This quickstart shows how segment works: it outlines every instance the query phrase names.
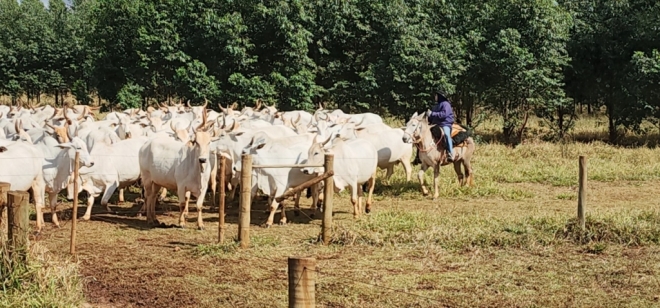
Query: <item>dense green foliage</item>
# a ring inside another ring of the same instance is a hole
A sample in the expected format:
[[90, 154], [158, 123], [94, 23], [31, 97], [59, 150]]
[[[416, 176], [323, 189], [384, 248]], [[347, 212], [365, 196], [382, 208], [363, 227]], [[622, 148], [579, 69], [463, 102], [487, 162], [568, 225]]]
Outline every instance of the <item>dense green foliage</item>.
[[43, 93], [56, 95], [56, 101], [69, 92], [84, 103], [96, 96], [120, 107], [140, 106], [152, 100], [185, 99], [197, 105], [206, 99], [220, 103], [252, 104], [258, 98], [284, 109], [313, 109], [318, 102], [329, 102], [347, 111], [389, 113], [402, 117], [428, 107], [432, 92], [439, 89], [449, 93], [459, 120], [473, 126], [480, 119], [475, 110], [492, 112], [504, 118], [502, 132], [514, 142], [521, 140], [529, 115], [542, 116], [560, 137], [570, 130], [577, 111], [585, 105], [589, 111], [602, 107], [607, 109], [612, 142], [620, 128], [640, 130], [642, 121], [658, 122], [660, 105], [660, 2], [647, 0], [458, 0], [446, 1], [424, 0], [259, 1], [205, 0], [77, 0], [67, 7], [62, 0], [51, 0], [48, 8], [38, 0], [0, 0], [0, 93], [14, 97], [25, 95], [30, 99]]

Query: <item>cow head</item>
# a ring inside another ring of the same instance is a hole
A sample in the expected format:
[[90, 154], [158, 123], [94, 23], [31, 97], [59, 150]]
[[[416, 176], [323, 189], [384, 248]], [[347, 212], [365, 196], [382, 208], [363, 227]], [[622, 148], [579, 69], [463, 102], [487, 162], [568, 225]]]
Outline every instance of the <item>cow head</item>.
[[[323, 147], [330, 142], [330, 138], [329, 138], [323, 142], [319, 143], [318, 142], [314, 142], [308, 151], [308, 158], [306, 163], [316, 165], [324, 163], [324, 158], [326, 151]], [[324, 167], [305, 167], [300, 170], [305, 174], [320, 174], [325, 172]]]
[[189, 147], [193, 148], [197, 156], [198, 162], [200, 163], [201, 171], [204, 172], [206, 164], [209, 163], [210, 154], [211, 142], [216, 141], [218, 138], [211, 134], [213, 122], [207, 122], [207, 116], [206, 109], [203, 110], [202, 122], [195, 130], [192, 139], [188, 143]]
[[[87, 147], [84, 141], [77, 137], [73, 137], [70, 142], [59, 144], [56, 146], [62, 149], [68, 149], [72, 167], [75, 162], [75, 154], [78, 153], [79, 157], [80, 167], [94, 167], [94, 162], [88, 151]], [[73, 170], [70, 171], [73, 172]]]

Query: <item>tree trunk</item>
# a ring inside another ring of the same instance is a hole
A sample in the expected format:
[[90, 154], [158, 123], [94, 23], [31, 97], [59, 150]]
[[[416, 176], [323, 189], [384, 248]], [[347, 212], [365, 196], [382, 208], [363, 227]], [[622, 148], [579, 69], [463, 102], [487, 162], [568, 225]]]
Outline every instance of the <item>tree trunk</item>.
[[617, 138], [617, 134], [616, 129], [614, 118], [614, 108], [613, 104], [610, 99], [606, 105], [607, 109], [608, 119], [609, 141], [611, 143], [615, 143]]
[[588, 115], [591, 115], [592, 113], [592, 104], [593, 103], [589, 102], [587, 104], [587, 109]]
[[563, 115], [564, 117], [563, 109], [560, 107], [557, 112], [558, 112], [558, 130], [559, 128], [558, 136], [559, 138], [563, 138], [564, 132], [564, 122]]
[[466, 126], [471, 127], [472, 127], [473, 116], [474, 108], [474, 103], [473, 98], [468, 98], [466, 106]]

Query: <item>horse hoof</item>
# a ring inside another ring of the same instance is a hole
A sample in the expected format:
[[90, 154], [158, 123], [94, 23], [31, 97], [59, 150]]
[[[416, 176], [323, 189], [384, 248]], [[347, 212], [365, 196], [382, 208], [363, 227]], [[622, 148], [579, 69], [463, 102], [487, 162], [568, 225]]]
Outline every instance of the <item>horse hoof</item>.
[[178, 228], [181, 229], [185, 229], [186, 228], [185, 225], [178, 225]]
[[287, 222], [285, 221], [280, 221], [279, 224], [281, 226], [283, 226], [287, 224]]
[[205, 229], [205, 227], [201, 226], [199, 226], [198, 229], [198, 231], [204, 231]]
[[272, 226], [270, 224], [266, 224], [262, 226], [264, 227], [262, 228], [268, 229]]

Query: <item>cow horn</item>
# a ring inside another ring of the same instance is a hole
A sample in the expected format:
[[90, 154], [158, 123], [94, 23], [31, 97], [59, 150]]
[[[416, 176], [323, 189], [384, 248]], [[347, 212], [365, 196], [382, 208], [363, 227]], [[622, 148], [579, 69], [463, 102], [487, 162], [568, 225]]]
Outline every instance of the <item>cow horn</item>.
[[226, 127], [226, 119], [224, 114], [222, 114], [222, 122], [222, 126], [220, 126], [220, 119], [221, 119], [219, 116], [216, 120], [216, 121], [222, 130], [223, 129]]
[[176, 133], [176, 129], [173, 124], [173, 121], [170, 121], [170, 127], [174, 133], [175, 131]]
[[295, 124], [299, 124], [298, 123], [301, 119], [301, 115], [299, 112], [298, 115], [295, 121], [294, 122]]
[[55, 130], [55, 127], [50, 124], [46, 121], [45, 120], [45, 125], [50, 128], [54, 130]]
[[361, 121], [359, 123], [355, 124], [355, 127], [358, 127], [364, 122], [365, 118], [364, 116]]
[[87, 113], [87, 109], [85, 108], [84, 108], [82, 113], [78, 118], [78, 120], [81, 120], [86, 117]]
[[66, 121], [68, 122], [71, 120], [68, 118], [67, 111], [67, 107], [66, 104], [63, 108], [63, 114]]
[[316, 110], [323, 110], [324, 109], [320, 101], [318, 104], [319, 108]]
[[322, 141], [322, 145], [324, 146], [331, 140], [332, 136], [331, 134], [323, 143]]
[[262, 104], [261, 99], [258, 99], [255, 106], [255, 110], [259, 110], [262, 106]]
[[54, 118], [58, 113], [58, 109], [57, 108], [53, 108], [54, 110], [53, 115], [49, 118], [48, 118], [49, 120]]
[[222, 103], [218, 103], [218, 105], [221, 111], [226, 114], [227, 113], [226, 108], [222, 108], [224, 107], [220, 104]]
[[205, 102], [203, 106], [201, 107], [205, 109], [206, 109], [206, 108], [208, 104], [208, 100], [205, 98], [204, 100]]
[[18, 119], [17, 120], [16, 119], [14, 123], [15, 125], [15, 130], [18, 135], [21, 130], [21, 121], [22, 120]]
[[234, 110], [238, 108], [238, 103], [236, 102], [234, 102], [231, 107], [232, 110]]
[[152, 112], [156, 110], [151, 106], [150, 106], [148, 107], [147, 108], [147, 114], [151, 113]]
[[169, 107], [165, 104], [162, 102], [161, 101], [160, 106], [164, 108], [169, 109]]
[[232, 125], [231, 131], [235, 131], [238, 127], [238, 121], [235, 119]]
[[190, 100], [187, 100], [186, 105], [188, 108], [192, 108], [190, 104]]

